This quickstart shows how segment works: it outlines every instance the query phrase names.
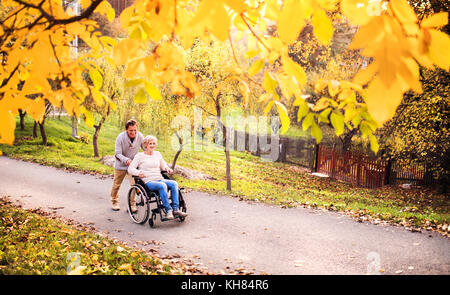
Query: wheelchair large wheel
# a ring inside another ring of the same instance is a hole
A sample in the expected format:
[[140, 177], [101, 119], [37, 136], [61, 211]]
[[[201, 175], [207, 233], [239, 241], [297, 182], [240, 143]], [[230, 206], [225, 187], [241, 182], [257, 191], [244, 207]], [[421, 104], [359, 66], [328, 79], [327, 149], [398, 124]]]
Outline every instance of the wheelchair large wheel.
[[[128, 200], [127, 204], [129, 214], [132, 220], [136, 223], [141, 224], [145, 223], [148, 219], [150, 212], [150, 208], [147, 194], [145, 190], [141, 185], [135, 184], [130, 189], [128, 193]], [[134, 193], [134, 201], [133, 203], [132, 197]], [[132, 207], [134, 202], [134, 208]]]
[[[185, 213], [187, 210], [186, 204], [182, 195], [181, 190], [179, 190], [179, 206], [181, 211]], [[185, 220], [185, 217], [177, 217], [181, 223], [182, 222]]]

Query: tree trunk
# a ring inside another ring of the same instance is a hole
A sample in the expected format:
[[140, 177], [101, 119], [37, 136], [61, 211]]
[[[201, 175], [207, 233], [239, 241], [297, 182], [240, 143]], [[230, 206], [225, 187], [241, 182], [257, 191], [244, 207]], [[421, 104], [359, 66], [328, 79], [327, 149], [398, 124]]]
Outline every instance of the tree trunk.
[[24, 130], [25, 128], [24, 119], [26, 115], [26, 112], [19, 109], [20, 123], [20, 130]]
[[93, 141], [94, 157], [99, 157], [98, 146], [98, 138], [101, 127], [101, 125], [99, 126], [94, 126], [95, 128], [95, 132], [93, 136]]
[[215, 104], [216, 102], [216, 109], [218, 124], [222, 125], [223, 135], [225, 141], [224, 148], [225, 146], [226, 167], [226, 174], [227, 190], [231, 192], [231, 175], [230, 158], [230, 154], [229, 150], [230, 142], [227, 135], [228, 135], [226, 127], [221, 121], [221, 116], [220, 95], [222, 94], [219, 94], [216, 99]]
[[45, 130], [45, 120], [46, 118], [44, 117], [41, 123], [37, 123], [39, 124], [40, 132], [42, 139], [42, 144], [47, 146], [48, 142]]
[[37, 127], [38, 123], [35, 121], [34, 120], [33, 133], [32, 135], [34, 139], [35, 138], [37, 137]]
[[353, 136], [357, 133], [358, 129], [355, 128], [350, 131], [346, 132], [343, 139], [341, 138], [342, 143], [342, 147], [343, 151], [349, 151], [351, 147], [352, 141]]
[[183, 138], [180, 136], [179, 135], [177, 131], [176, 133], [175, 133], [178, 139], [180, 146], [177, 152], [174, 157], [171, 168], [173, 169], [171, 170], [175, 170], [175, 168], [176, 162], [179, 156], [182, 151], [183, 147]]
[[74, 116], [72, 116], [72, 137], [79, 139], [77, 138], [79, 138], [78, 133], [78, 119]]
[[228, 137], [228, 131], [226, 127], [227, 126], [223, 126], [223, 134], [225, 141], [225, 147], [226, 167], [226, 174], [227, 190], [230, 191], [231, 191], [231, 176], [230, 157], [230, 150], [229, 152], [230, 141]]
[[108, 104], [108, 107], [106, 115], [102, 116], [102, 117], [98, 125], [94, 125], [95, 131], [94, 135], [93, 136], [93, 141], [94, 157], [99, 157], [98, 143], [98, 139], [100, 131], [107, 117], [109, 116], [110, 112], [110, 107]]

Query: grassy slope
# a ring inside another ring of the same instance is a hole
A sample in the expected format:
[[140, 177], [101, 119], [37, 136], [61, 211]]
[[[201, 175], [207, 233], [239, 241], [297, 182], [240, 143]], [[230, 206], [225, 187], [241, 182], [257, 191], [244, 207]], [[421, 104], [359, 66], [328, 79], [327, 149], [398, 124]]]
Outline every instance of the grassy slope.
[[[257, 201], [279, 204], [286, 207], [299, 206], [315, 207], [331, 210], [347, 212], [360, 220], [373, 219], [378, 221], [385, 220], [413, 227], [426, 227], [442, 231], [443, 224], [448, 224], [450, 220], [448, 196], [439, 195], [428, 189], [418, 189], [406, 190], [390, 187], [375, 189], [356, 188], [344, 183], [328, 179], [317, 178], [292, 165], [282, 163], [266, 162], [247, 153], [231, 151], [232, 193], [226, 191], [225, 172], [225, 158], [223, 151], [190, 151], [184, 149], [177, 163], [182, 166], [206, 173], [217, 179], [212, 181], [192, 180], [176, 177], [182, 186], [210, 192], [226, 194]], [[10, 157], [20, 158], [58, 167], [66, 167], [70, 169], [89, 171], [104, 174], [112, 174], [112, 168], [103, 165], [99, 159], [93, 158], [92, 143], [86, 144], [71, 138], [71, 122], [69, 118], [55, 119], [46, 122], [50, 146], [42, 147], [39, 138], [31, 140], [32, 121], [27, 119], [26, 131], [16, 130], [16, 143], [13, 147], [0, 146], [1, 150]], [[102, 129], [99, 140], [100, 155], [112, 155], [114, 151], [114, 140], [120, 129], [109, 123]], [[168, 163], [171, 163], [176, 151], [169, 143], [170, 135], [165, 140], [159, 139], [159, 148]], [[82, 121], [78, 134], [89, 134], [90, 141], [92, 141], [93, 128], [87, 128]]]

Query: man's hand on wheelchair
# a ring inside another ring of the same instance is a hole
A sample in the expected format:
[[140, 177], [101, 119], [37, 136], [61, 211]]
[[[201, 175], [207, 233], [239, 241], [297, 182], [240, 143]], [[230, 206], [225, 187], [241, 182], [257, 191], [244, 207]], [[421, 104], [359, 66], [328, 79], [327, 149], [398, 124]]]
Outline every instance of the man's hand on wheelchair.
[[141, 178], [144, 178], [145, 176], [146, 175], [142, 172], [139, 172], [138, 176]]

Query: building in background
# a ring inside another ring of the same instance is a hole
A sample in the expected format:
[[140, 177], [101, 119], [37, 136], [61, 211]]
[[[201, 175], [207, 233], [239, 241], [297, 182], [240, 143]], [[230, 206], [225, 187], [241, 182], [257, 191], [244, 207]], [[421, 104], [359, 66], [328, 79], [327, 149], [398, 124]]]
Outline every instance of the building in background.
[[130, 6], [134, 3], [134, 0], [109, 0], [107, 1], [111, 4], [115, 11], [116, 15], [116, 17], [118, 17], [122, 11], [126, 8]]

